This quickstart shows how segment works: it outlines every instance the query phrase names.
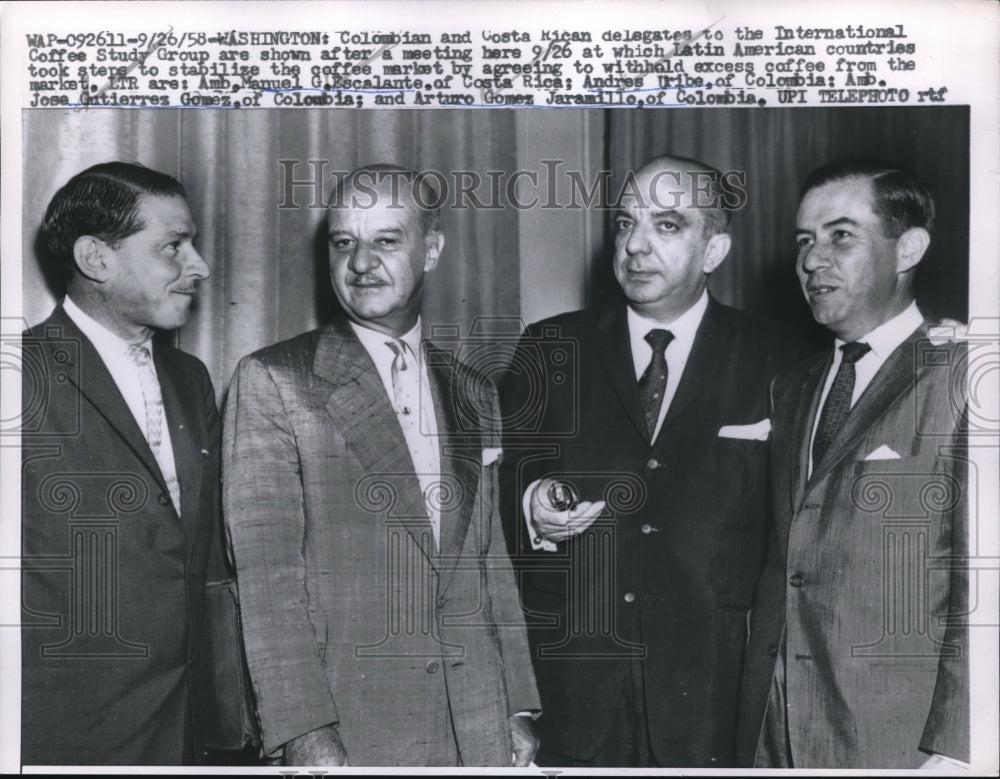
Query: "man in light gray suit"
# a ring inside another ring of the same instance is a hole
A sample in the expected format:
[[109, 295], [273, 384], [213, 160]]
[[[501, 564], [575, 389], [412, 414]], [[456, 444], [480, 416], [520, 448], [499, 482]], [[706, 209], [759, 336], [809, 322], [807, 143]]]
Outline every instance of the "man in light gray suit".
[[957, 378], [964, 376], [965, 345], [956, 339], [936, 338], [914, 301], [913, 276], [929, 245], [935, 208], [928, 192], [905, 171], [878, 160], [845, 160], [818, 169], [806, 180], [797, 217], [798, 276], [815, 318], [836, 336], [835, 346], [775, 378], [771, 393], [771, 473], [775, 527], [752, 613], [743, 684], [738, 749], [741, 764], [772, 768], [946, 768], [969, 761], [967, 523], [964, 401]]
[[291, 765], [504, 766], [528, 764], [537, 748], [531, 717], [540, 710], [517, 593], [497, 510], [498, 411], [495, 390], [487, 380], [421, 338], [420, 304], [425, 273], [436, 267], [444, 242], [436, 211], [426, 206], [438, 200], [415, 173], [382, 164], [352, 172], [338, 185], [328, 209], [330, 274], [343, 313], [325, 327], [259, 351], [240, 361], [231, 386], [223, 426], [225, 515], [237, 571], [247, 654], [267, 754]]

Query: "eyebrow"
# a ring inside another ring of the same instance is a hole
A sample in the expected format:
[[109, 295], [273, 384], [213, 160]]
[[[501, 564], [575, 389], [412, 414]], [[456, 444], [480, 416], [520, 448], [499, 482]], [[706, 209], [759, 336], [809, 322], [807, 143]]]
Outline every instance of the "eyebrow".
[[167, 230], [167, 236], [172, 237], [189, 238], [193, 240], [198, 236], [198, 232], [196, 228], [192, 230], [173, 228]]
[[[376, 231], [376, 235], [383, 235], [387, 234], [394, 235], [405, 235], [405, 230], [402, 228], [393, 227], [389, 228], [382, 228]], [[328, 230], [328, 235], [332, 236], [337, 234], [354, 235], [350, 230], [339, 228]]]
[[[684, 225], [690, 224], [691, 220], [686, 216], [680, 212], [674, 209], [654, 210], [651, 216], [653, 220], [667, 218], [673, 219]], [[619, 217], [632, 218], [626, 209], [617, 209], [614, 214], [614, 219], [618, 219]]]
[[664, 210], [653, 211], [653, 219], [669, 218], [679, 222], [683, 225], [689, 224], [691, 220], [679, 211], [675, 209], [664, 209]]
[[[828, 229], [842, 225], [858, 226], [859, 222], [849, 217], [839, 217], [839, 218], [826, 222], [821, 225], [822, 229]], [[796, 234], [803, 233], [813, 233], [812, 229], [797, 227], [795, 231]]]

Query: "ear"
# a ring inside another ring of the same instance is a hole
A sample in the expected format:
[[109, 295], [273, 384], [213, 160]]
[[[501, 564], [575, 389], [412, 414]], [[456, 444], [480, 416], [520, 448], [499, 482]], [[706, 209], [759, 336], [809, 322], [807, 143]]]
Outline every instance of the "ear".
[[424, 272], [430, 271], [436, 267], [445, 241], [443, 233], [439, 231], [432, 231], [425, 236], [425, 259], [423, 268]]
[[706, 274], [710, 274], [721, 264], [727, 255], [731, 246], [731, 236], [727, 233], [718, 233], [709, 238], [704, 251], [704, 259], [702, 271]]
[[895, 248], [896, 260], [896, 272], [901, 273], [911, 270], [920, 262], [930, 244], [930, 234], [922, 227], [912, 227], [903, 232], [897, 240]]
[[77, 238], [73, 248], [74, 261], [77, 268], [84, 277], [98, 283], [106, 281], [109, 275], [109, 257], [110, 247], [103, 241], [92, 236], [85, 235]]

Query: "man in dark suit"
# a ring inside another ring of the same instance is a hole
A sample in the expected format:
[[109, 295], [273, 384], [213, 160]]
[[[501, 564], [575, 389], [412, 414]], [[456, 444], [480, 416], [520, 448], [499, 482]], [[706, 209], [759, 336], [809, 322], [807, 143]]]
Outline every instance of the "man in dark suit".
[[967, 534], [962, 387], [964, 348], [960, 341], [934, 339], [914, 300], [913, 275], [929, 244], [935, 208], [928, 192], [905, 171], [878, 160], [846, 160], [821, 167], [806, 179], [797, 216], [798, 277], [815, 318], [836, 336], [835, 345], [775, 379], [772, 389], [772, 482], [775, 525], [753, 612], [741, 701], [739, 748], [741, 764], [763, 767], [880, 768], [950, 767], [969, 760], [967, 581], [963, 567]]
[[425, 274], [435, 267], [445, 241], [426, 179], [396, 167], [380, 165], [354, 171], [339, 183], [328, 208], [330, 275], [344, 312], [323, 328], [274, 345], [241, 360], [226, 405], [224, 453], [225, 514], [237, 571], [247, 652], [267, 755], [288, 765], [501, 766], [528, 765], [537, 746], [530, 717], [539, 707], [516, 589], [497, 510], [498, 411], [495, 391], [485, 378], [422, 339], [419, 313]]
[[204, 639], [205, 583], [212, 549], [216, 576], [221, 569], [221, 532], [217, 531], [219, 420], [213, 388], [205, 367], [195, 358], [151, 338], [155, 330], [172, 330], [186, 323], [199, 284], [210, 271], [192, 244], [196, 232], [180, 184], [169, 176], [134, 164], [114, 162], [94, 166], [73, 177], [49, 202], [38, 242], [54, 273], [66, 282], [66, 296], [48, 319], [23, 334], [22, 499], [22, 764], [192, 764], [202, 755], [200, 736], [208, 708]]
[[[733, 763], [736, 699], [747, 612], [763, 559], [765, 531], [766, 388], [774, 375], [802, 355], [801, 343], [780, 326], [719, 304], [705, 291], [708, 278], [729, 253], [729, 210], [720, 173], [694, 160], [664, 157], [647, 162], [633, 177], [615, 214], [615, 274], [626, 300], [608, 307], [565, 314], [530, 326], [523, 335], [502, 392], [505, 425], [502, 490], [509, 544], [517, 551], [521, 590], [542, 704], [540, 765], [725, 767]], [[573, 488], [584, 501], [572, 509], [558, 503]]]

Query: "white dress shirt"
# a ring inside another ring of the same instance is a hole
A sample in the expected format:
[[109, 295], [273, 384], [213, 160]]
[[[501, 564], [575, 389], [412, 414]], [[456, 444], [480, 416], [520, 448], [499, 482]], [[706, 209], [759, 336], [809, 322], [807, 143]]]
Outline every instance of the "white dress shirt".
[[652, 348], [645, 339], [646, 334], [653, 329], [669, 330], [673, 335], [673, 339], [667, 347], [665, 354], [668, 369], [667, 383], [652, 440], [655, 441], [676, 391], [692, 348], [694, 339], [708, 306], [708, 291], [704, 291], [695, 304], [675, 320], [668, 322], [646, 318], [635, 312], [631, 307], [627, 307], [627, 319], [630, 343], [637, 382], [646, 370], [652, 358]]
[[[851, 409], [890, 355], [918, 328], [923, 324], [923, 318], [915, 302], [914, 301], [902, 312], [855, 341], [867, 344], [871, 349], [855, 363], [855, 381], [851, 402]], [[818, 409], [822, 410], [841, 364], [843, 354], [840, 348], [847, 342], [837, 338], [834, 344], [833, 362], [826, 378], [823, 388]], [[813, 467], [811, 450], [821, 414], [817, 412], [810, 438], [810, 453], [809, 474]]]
[[[668, 329], [674, 336], [665, 352], [668, 372], [667, 383], [652, 440], [656, 439], [676, 391], [693, 346], [694, 339], [708, 306], [708, 294], [706, 289], [695, 304], [679, 317], [669, 322], [646, 318], [636, 313], [631, 307], [627, 307], [627, 321], [631, 351], [636, 379], [638, 381], [649, 365], [653, 354], [652, 348], [645, 339], [646, 334], [653, 329]], [[538, 535], [531, 518], [530, 498], [542, 479], [538, 479], [528, 486], [522, 498], [522, 507], [529, 534], [529, 539], [533, 550], [557, 551], [557, 544]]]
[[[64, 311], [89, 340], [100, 356], [145, 438], [147, 429], [146, 407], [139, 374], [140, 368], [128, 354], [130, 344], [88, 315], [67, 295], [63, 302]], [[166, 411], [164, 410], [160, 449], [156, 459], [168, 487], [177, 482], [176, 468]], [[154, 355], [154, 344], [151, 338], [142, 344]], [[155, 359], [149, 363], [155, 375]], [[179, 514], [180, 508], [175, 502], [175, 508]]]
[[387, 334], [350, 322], [351, 326], [374, 363], [390, 401], [390, 405], [394, 405], [395, 397], [392, 376], [392, 363], [396, 356], [386, 342], [397, 340], [405, 341], [411, 352], [406, 357], [411, 363], [416, 356], [416, 375], [419, 386], [415, 393], [419, 396], [419, 412], [406, 415], [396, 412], [421, 489], [436, 543], [440, 545], [440, 515], [438, 498], [436, 494], [441, 480], [438, 428], [427, 368], [421, 348], [421, 323], [419, 318], [414, 327], [396, 340]]

